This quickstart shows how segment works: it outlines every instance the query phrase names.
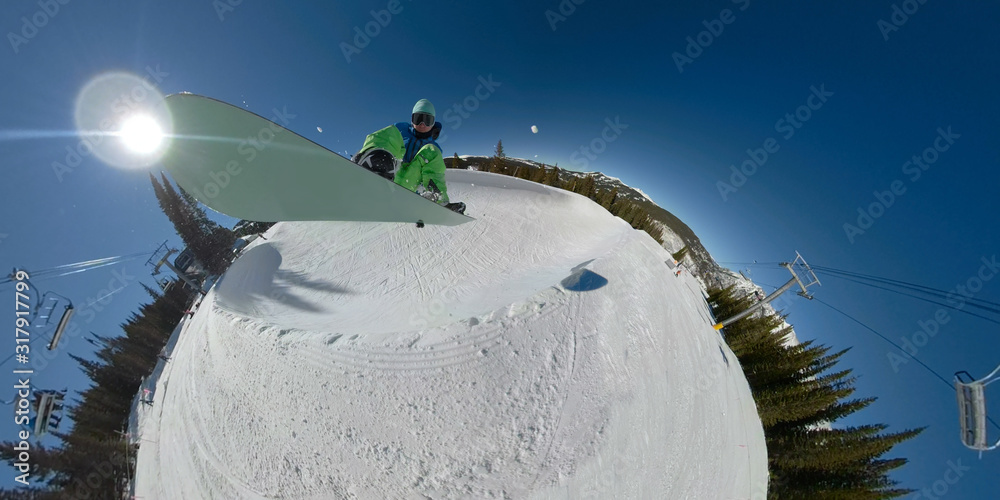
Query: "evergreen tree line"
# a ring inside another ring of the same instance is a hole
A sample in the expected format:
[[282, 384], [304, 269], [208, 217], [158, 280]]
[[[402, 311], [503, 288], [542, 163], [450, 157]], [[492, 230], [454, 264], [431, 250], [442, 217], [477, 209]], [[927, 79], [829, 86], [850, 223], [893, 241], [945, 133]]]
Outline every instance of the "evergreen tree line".
[[221, 275], [230, 265], [231, 250], [237, 237], [234, 232], [217, 224], [208, 218], [204, 210], [191, 195], [179, 188], [175, 190], [164, 174], [161, 173], [162, 184], [150, 173], [150, 179], [157, 199], [162, 210], [173, 224], [177, 233], [209, 275]]
[[688, 252], [688, 246], [685, 246], [676, 252], [672, 254], [672, 257], [675, 261], [680, 262], [687, 256]]
[[[151, 374], [157, 362], [157, 357], [182, 317], [193, 293], [180, 286], [174, 286], [161, 293], [143, 284], [153, 301], [143, 306], [122, 325], [123, 334], [118, 336], [92, 335], [85, 340], [99, 347], [95, 361], [71, 355], [92, 382], [91, 386], [79, 394], [78, 400], [65, 402], [65, 415], [75, 423], [69, 433], [51, 432], [60, 442], [60, 446], [46, 447], [31, 442], [28, 477], [24, 477], [32, 486], [0, 490], [0, 497], [7, 499], [120, 499], [134, 476], [136, 447], [124, 434], [135, 397], [143, 379]], [[18, 461], [17, 441], [0, 442], [0, 457], [12, 466]]]
[[[86, 340], [99, 348], [95, 361], [71, 355], [93, 383], [74, 404], [67, 402], [66, 415], [75, 422], [69, 433], [51, 432], [62, 444], [55, 447], [32, 445], [30, 453], [30, 471], [27, 478], [34, 486], [0, 491], [2, 498], [23, 499], [75, 498], [100, 499], [118, 499], [134, 478], [136, 446], [124, 435], [134, 398], [144, 377], [152, 373], [160, 353], [195, 293], [184, 288], [179, 281], [162, 293], [142, 285], [154, 302], [143, 306], [122, 326], [123, 335], [110, 337], [93, 334]], [[238, 233], [222, 227], [208, 218], [204, 210], [191, 195], [172, 185], [162, 173], [160, 180], [150, 174], [154, 192], [162, 210], [173, 224], [177, 233], [208, 274], [221, 275], [229, 265], [231, 250], [237, 236], [265, 230], [272, 224], [241, 221]], [[12, 465], [17, 461], [16, 442], [2, 442], [0, 446], [0, 456]]]
[[[617, 188], [609, 190], [596, 187], [595, 175], [580, 177], [573, 176], [570, 180], [565, 182], [560, 179], [558, 166], [550, 167], [544, 165], [534, 166], [511, 160], [503, 153], [502, 140], [497, 143], [494, 154], [482, 168], [483, 171], [514, 177], [570, 191], [589, 198], [600, 205], [614, 215], [622, 219], [636, 229], [645, 231], [659, 243], [663, 244], [663, 230], [660, 224], [651, 217], [647, 209], [640, 204], [619, 195]], [[450, 168], [464, 168], [461, 160], [456, 153], [451, 160]]]
[[[830, 424], [870, 405], [876, 398], [850, 398], [854, 392], [852, 370], [836, 370], [835, 365], [849, 349], [831, 353], [831, 348], [808, 341], [795, 345], [785, 345], [792, 328], [783, 325], [785, 316], [757, 314], [734, 322], [723, 330], [724, 339], [738, 358], [753, 394], [766, 438], [770, 479], [767, 497], [778, 499], [880, 499], [903, 496], [914, 491], [897, 487], [898, 482], [890, 479], [887, 473], [907, 463], [903, 458], [882, 458], [892, 447], [919, 434], [923, 428], [883, 434], [888, 425], [881, 424], [834, 428]], [[753, 296], [737, 297], [733, 288], [710, 290], [708, 300], [717, 319], [729, 318], [752, 306], [756, 301]]]

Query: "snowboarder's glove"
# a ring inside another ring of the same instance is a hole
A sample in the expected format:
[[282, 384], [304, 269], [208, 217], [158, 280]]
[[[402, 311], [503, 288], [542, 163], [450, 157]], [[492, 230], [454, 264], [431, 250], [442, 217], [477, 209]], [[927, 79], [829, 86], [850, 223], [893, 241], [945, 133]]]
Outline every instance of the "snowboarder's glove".
[[442, 197], [440, 189], [436, 185], [433, 180], [428, 182], [428, 188], [419, 193], [421, 196], [436, 203], [440, 202]]
[[419, 194], [425, 198], [436, 203], [440, 201], [441, 197], [440, 192], [430, 191], [425, 190]]

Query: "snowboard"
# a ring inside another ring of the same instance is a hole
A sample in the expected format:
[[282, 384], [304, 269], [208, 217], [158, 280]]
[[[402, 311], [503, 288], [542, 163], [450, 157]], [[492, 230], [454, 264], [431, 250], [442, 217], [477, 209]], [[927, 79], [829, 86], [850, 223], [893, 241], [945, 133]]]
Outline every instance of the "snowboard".
[[173, 123], [170, 140], [161, 162], [177, 184], [203, 204], [216, 211], [237, 218], [262, 222], [297, 221], [362, 221], [411, 223], [454, 226], [474, 220], [422, 197], [289, 130], [287, 126], [295, 116], [275, 110], [274, 121], [235, 106], [207, 97], [186, 93], [167, 95], [165, 102]]

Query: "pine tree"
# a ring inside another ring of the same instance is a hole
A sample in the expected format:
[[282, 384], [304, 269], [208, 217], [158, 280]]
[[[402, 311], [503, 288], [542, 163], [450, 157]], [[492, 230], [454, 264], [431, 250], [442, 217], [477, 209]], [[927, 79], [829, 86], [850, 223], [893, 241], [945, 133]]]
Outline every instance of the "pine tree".
[[618, 188], [614, 187], [609, 191], [604, 189], [599, 196], [599, 200], [598, 201], [601, 206], [610, 212], [612, 206], [618, 198]]
[[211, 249], [211, 256], [206, 258], [212, 263], [205, 262], [207, 266], [211, 267], [210, 274], [221, 274], [228, 265], [228, 253], [235, 243], [236, 237], [232, 231], [209, 219], [205, 211], [195, 198], [181, 188], [180, 194], [188, 209], [188, 213], [193, 217], [205, 240], [205, 244]]
[[502, 140], [499, 140], [495, 148], [494, 154], [489, 163], [489, 172], [495, 173], [509, 175], [507, 163], [507, 157], [504, 152], [502, 144]]
[[534, 174], [536, 170], [534, 167], [525, 165], [523, 166], [519, 166], [520, 174], [515, 176], [525, 180], [530, 180]]
[[548, 175], [548, 169], [543, 165], [538, 168], [533, 169], [532, 173], [529, 179], [530, 181], [541, 184], [545, 184], [545, 180]]
[[155, 194], [163, 211], [173, 223], [178, 234], [208, 273], [217, 275], [222, 273], [228, 265], [228, 253], [236, 239], [233, 233], [210, 220], [194, 198], [182, 191], [178, 193], [164, 175], [162, 184], [150, 175]]
[[546, 185], [556, 187], [561, 187], [561, 185], [558, 174], [558, 169], [557, 167], [550, 170], [546, 169], [545, 176], [542, 182]]
[[[757, 314], [734, 322], [723, 330], [724, 339], [737, 355], [752, 391], [765, 432], [770, 472], [768, 498], [896, 498], [912, 491], [897, 487], [897, 482], [889, 478], [888, 473], [906, 463], [905, 459], [882, 459], [894, 446], [919, 434], [923, 428], [885, 434], [886, 425], [879, 424], [839, 429], [831, 427], [834, 422], [870, 405], [876, 398], [845, 399], [855, 393], [850, 369], [830, 372], [848, 349], [830, 354], [831, 348], [807, 342], [789, 346], [785, 342], [790, 329], [784, 325], [784, 316]], [[717, 318], [727, 318], [749, 307], [756, 301], [747, 296], [736, 296], [732, 287], [710, 291], [708, 299]]]
[[687, 247], [686, 245], [676, 252], [672, 254], [673, 259], [679, 262], [682, 261], [687, 254], [688, 252], [688, 245]]
[[250, 221], [244, 219], [237, 223], [232, 230], [234, 237], [238, 238], [247, 236], [253, 234], [263, 233], [272, 227], [276, 223], [272, 222], [264, 222]]
[[587, 175], [578, 183], [574, 191], [588, 198], [594, 199], [596, 195], [595, 175]]

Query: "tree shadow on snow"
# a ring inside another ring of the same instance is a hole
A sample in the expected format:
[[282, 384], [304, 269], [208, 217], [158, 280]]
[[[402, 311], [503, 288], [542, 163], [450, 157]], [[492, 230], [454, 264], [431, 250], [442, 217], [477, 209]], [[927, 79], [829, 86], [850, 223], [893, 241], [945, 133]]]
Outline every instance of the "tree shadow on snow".
[[353, 293], [348, 289], [329, 282], [309, 279], [307, 274], [295, 271], [280, 270], [275, 271], [274, 278], [276, 282], [281, 281], [295, 286], [314, 290], [340, 294], [348, 294]]
[[228, 309], [246, 314], [254, 314], [255, 304], [268, 299], [302, 311], [313, 312], [322, 312], [322, 308], [308, 301], [294, 292], [306, 290], [314, 290], [330, 293], [347, 294], [351, 291], [328, 282], [312, 280], [304, 273], [279, 269], [283, 259], [279, 251], [269, 243], [252, 248], [233, 264], [216, 285], [217, 291], [221, 304]]
[[351, 290], [325, 282], [308, 279], [304, 273], [280, 270], [274, 272], [271, 290], [267, 295], [270, 299], [292, 308], [307, 312], [323, 312], [325, 309], [293, 293], [296, 290], [309, 289], [333, 293], [348, 294]]

